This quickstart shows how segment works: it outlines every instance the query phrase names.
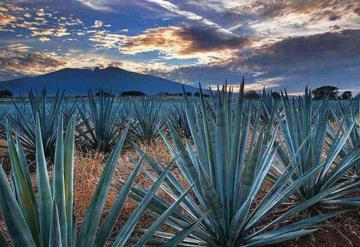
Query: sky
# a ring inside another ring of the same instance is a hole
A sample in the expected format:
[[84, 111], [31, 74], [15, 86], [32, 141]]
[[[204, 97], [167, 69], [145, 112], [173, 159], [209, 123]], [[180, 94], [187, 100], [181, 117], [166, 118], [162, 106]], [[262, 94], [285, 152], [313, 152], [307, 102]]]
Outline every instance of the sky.
[[201, 84], [205, 87], [225, 83], [238, 85], [244, 75], [248, 90], [260, 90], [265, 87], [274, 91], [285, 89], [291, 94], [302, 93], [306, 85], [314, 89], [322, 85], [335, 85], [341, 89], [360, 93], [360, 0], [173, 0], [59, 0], [55, 1], [43, 0], [23, 1], [19, 0], [5, 1], [0, 2], [0, 80], [7, 80], [19, 77], [38, 75], [65, 68], [89, 68], [113, 66], [136, 72], [151, 74], [191, 85]]

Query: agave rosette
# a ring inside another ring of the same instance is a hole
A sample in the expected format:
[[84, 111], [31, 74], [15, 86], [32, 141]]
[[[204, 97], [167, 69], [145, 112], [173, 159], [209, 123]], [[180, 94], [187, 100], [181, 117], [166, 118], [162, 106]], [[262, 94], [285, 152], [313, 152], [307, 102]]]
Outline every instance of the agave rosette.
[[[277, 160], [275, 168], [280, 176], [288, 169], [289, 165], [297, 167], [292, 177], [293, 181], [304, 176], [308, 172], [316, 167], [320, 167], [319, 171], [315, 173], [313, 177], [303, 184], [295, 194], [296, 201], [301, 202], [305, 201], [315, 196], [327, 195], [321, 201], [321, 205], [329, 207], [335, 207], [340, 204], [351, 205], [360, 205], [360, 201], [352, 196], [354, 193], [359, 191], [360, 180], [355, 177], [350, 177], [345, 176], [360, 162], [360, 143], [352, 142], [349, 138], [357, 131], [353, 128], [356, 124], [353, 118], [345, 116], [341, 119], [337, 118], [335, 114], [331, 115], [331, 109], [329, 100], [319, 101], [314, 102], [311, 96], [310, 90], [306, 89], [305, 95], [291, 100], [287, 95], [283, 95], [282, 98], [284, 113], [284, 118], [281, 122], [281, 133], [279, 142], [280, 144], [277, 150]], [[331, 116], [335, 117], [335, 122], [331, 121]], [[349, 141], [351, 141], [351, 148], [349, 148]]]
[[[157, 231], [153, 234], [167, 241], [164, 246], [253, 246], [273, 244], [308, 234], [316, 231], [316, 224], [333, 216], [338, 213], [321, 214], [285, 225], [278, 226], [322, 199], [321, 195], [292, 206], [284, 212], [278, 212], [284, 202], [292, 201], [291, 196], [312, 177], [321, 167], [316, 167], [291, 183], [293, 174], [296, 170], [295, 166], [289, 166], [272, 187], [267, 189], [267, 193], [261, 200], [259, 195], [272, 165], [278, 146], [275, 142], [278, 130], [277, 126], [259, 124], [261, 111], [257, 111], [256, 118], [252, 113], [252, 104], [244, 100], [244, 84], [242, 84], [237, 102], [233, 103], [231, 89], [225, 87], [220, 91], [216, 92], [214, 105], [214, 109], [201, 98], [200, 107], [197, 101], [186, 99], [186, 113], [193, 139], [193, 144], [188, 141], [184, 144], [171, 124], [168, 125], [171, 141], [160, 131], [164, 141], [172, 154], [176, 159], [177, 164], [188, 185], [184, 186], [174, 175], [170, 174], [161, 187], [167, 195], [176, 200], [183, 200], [176, 208], [172, 208], [170, 204], [159, 196], [154, 197], [148, 208], [158, 218], [154, 225], [165, 224], [177, 230], [178, 234]], [[154, 171], [159, 174], [164, 170], [163, 165], [145, 156], [145, 159]], [[132, 198], [140, 201], [146, 193], [145, 189], [134, 188], [130, 194]], [[147, 243], [148, 235], [144, 234], [137, 242], [137, 246]], [[171, 216], [165, 220], [159, 220], [163, 214]], [[149, 177], [155, 179], [151, 172], [146, 172]], [[191, 193], [184, 195], [190, 186]], [[255, 118], [255, 123], [251, 124], [251, 117]], [[273, 119], [279, 116], [273, 113]]]
[[19, 138], [26, 153], [33, 156], [35, 155], [36, 140], [35, 139], [35, 129], [36, 116], [38, 116], [41, 129], [43, 145], [46, 156], [53, 152], [55, 147], [56, 131], [56, 120], [62, 112], [61, 108], [63, 103], [64, 93], [60, 94], [59, 91], [52, 99], [48, 99], [45, 87], [38, 96], [31, 90], [28, 95], [30, 101], [20, 104], [13, 101], [14, 111], [7, 113], [7, 119], [11, 124], [12, 130]]
[[102, 93], [97, 97], [90, 92], [88, 94], [88, 105], [83, 102], [82, 107], [79, 107], [80, 122], [76, 129], [79, 135], [79, 139], [80, 143], [87, 144], [93, 149], [102, 152], [109, 152], [116, 142], [120, 134], [122, 128], [124, 128], [124, 120], [117, 114], [121, 106], [121, 102], [117, 102], [114, 96], [108, 95]]
[[157, 102], [153, 100], [144, 98], [139, 101], [133, 102], [133, 110], [132, 114], [129, 118], [129, 122], [133, 134], [137, 139], [144, 140], [149, 142], [155, 138], [159, 135], [158, 129], [162, 126], [163, 123], [161, 107], [161, 103]]

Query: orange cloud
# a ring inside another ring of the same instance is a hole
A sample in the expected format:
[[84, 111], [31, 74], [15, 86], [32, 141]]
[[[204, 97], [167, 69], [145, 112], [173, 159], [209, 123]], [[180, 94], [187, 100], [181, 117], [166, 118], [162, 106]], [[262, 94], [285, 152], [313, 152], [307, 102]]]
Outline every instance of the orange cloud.
[[51, 28], [39, 30], [33, 30], [31, 35], [34, 36], [53, 36], [58, 37], [67, 36], [71, 34], [68, 32], [66, 27], [59, 27], [57, 28]]
[[1, 66], [0, 71], [15, 73], [20, 74], [40, 74], [52, 71], [58, 69], [63, 68], [66, 64], [59, 55], [53, 52], [32, 52], [34, 53], [27, 52], [23, 52], [8, 50], [7, 51], [3, 50], [4, 51], [0, 51], [0, 62]]
[[97, 43], [97, 46], [101, 48], [115, 48], [126, 54], [134, 54], [153, 51], [158, 51], [169, 58], [196, 58], [208, 63], [214, 60], [230, 57], [233, 52], [243, 49], [249, 45], [250, 41], [245, 38], [222, 32], [218, 29], [206, 27], [184, 27], [170, 26], [148, 29], [139, 35], [131, 36], [113, 34], [102, 31], [96, 32], [90, 40]]
[[[244, 90], [247, 91], [252, 91], [252, 90], [256, 91], [260, 91], [264, 89], [264, 88], [267, 89], [278, 87], [282, 84], [279, 83], [285, 78], [279, 77], [273, 77], [275, 78], [270, 78], [262, 80], [257, 81], [252, 83], [246, 83], [245, 86]], [[239, 92], [240, 90], [240, 82], [238, 83], [232, 83], [228, 85], [230, 87], [227, 89], [231, 89], [234, 92]], [[209, 87], [214, 90], [216, 90], [218, 86], [217, 84], [210, 84]], [[220, 87], [221, 88], [222, 88], [221, 84]]]
[[0, 73], [3, 72], [21, 75], [38, 75], [54, 71], [65, 68], [91, 68], [98, 67], [105, 68], [110, 66], [117, 67], [136, 72], [143, 73], [148, 73], [153, 71], [170, 72], [174, 67], [157, 61], [145, 62], [133, 61], [124, 59], [120, 62], [108, 57], [93, 53], [84, 53], [80, 51], [73, 50], [61, 55], [55, 52], [41, 51], [43, 52], [32, 52], [30, 47], [24, 44], [11, 44], [0, 49]]
[[3, 12], [0, 12], [0, 26], [5, 26], [15, 21], [16, 21], [16, 17], [11, 15], [9, 15]]

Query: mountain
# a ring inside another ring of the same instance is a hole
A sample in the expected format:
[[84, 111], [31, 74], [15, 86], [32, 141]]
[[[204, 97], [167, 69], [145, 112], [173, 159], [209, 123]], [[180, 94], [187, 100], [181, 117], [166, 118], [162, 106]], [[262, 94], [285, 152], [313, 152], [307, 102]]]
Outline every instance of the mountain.
[[100, 90], [110, 91], [116, 95], [126, 91], [140, 91], [148, 95], [156, 95], [162, 93], [182, 93], [183, 91], [182, 87], [185, 87], [186, 92], [197, 92], [199, 89], [159, 77], [127, 71], [116, 67], [109, 67], [102, 69], [98, 68], [92, 69], [80, 69], [68, 68], [42, 75], [31, 77], [26, 77], [5, 81], [0, 81], [0, 90], [9, 90], [15, 95], [26, 95], [30, 89], [37, 91], [41, 91], [45, 86], [49, 95], [53, 95], [59, 90], [65, 90], [65, 95], [70, 96], [81, 96], [86, 95], [89, 89], [95, 93]]

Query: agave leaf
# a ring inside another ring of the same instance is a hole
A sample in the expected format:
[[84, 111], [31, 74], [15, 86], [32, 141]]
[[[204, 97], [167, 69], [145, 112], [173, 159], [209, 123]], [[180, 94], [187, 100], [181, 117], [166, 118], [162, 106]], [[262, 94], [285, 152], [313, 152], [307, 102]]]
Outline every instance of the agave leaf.
[[227, 203], [225, 198], [226, 194], [224, 182], [227, 179], [225, 175], [227, 171], [228, 167], [228, 159], [227, 161], [228, 153], [225, 152], [228, 150], [227, 144], [228, 140], [226, 139], [225, 116], [224, 111], [222, 111], [222, 101], [219, 96], [218, 98], [216, 114], [215, 140], [215, 144], [218, 148], [215, 151], [216, 164], [215, 167], [215, 179], [216, 191], [218, 192], [221, 204], [225, 206], [224, 215], [225, 223], [223, 226], [226, 232], [229, 226], [229, 217], [227, 217], [228, 213], [227, 213], [229, 205], [226, 205]]
[[147, 242], [152, 236], [160, 226], [173, 212], [177, 207], [186, 197], [189, 191], [192, 189], [193, 185], [191, 185], [172, 205], [157, 219], [139, 240], [136, 245], [138, 247], [145, 245]]
[[64, 140], [64, 173], [65, 205], [65, 209], [67, 229], [67, 239], [66, 241], [68, 246], [75, 246], [74, 240], [75, 242], [76, 234], [73, 238], [73, 231], [76, 231], [76, 228], [73, 222], [74, 221], [73, 212], [73, 189], [74, 167], [74, 136], [76, 120], [74, 116], [70, 120], [66, 132]]
[[31, 182], [29, 172], [25, 158], [21, 148], [19, 148], [20, 145], [15, 146], [14, 140], [12, 135], [10, 132], [10, 128], [11, 127], [7, 126], [8, 151], [12, 167], [14, 182], [15, 189], [18, 200], [26, 221], [32, 233], [35, 238], [35, 242], [38, 244], [40, 243], [39, 234], [40, 229], [39, 226], [38, 217], [39, 217], [35, 195]]
[[316, 231], [317, 231], [316, 227], [315, 229], [303, 229], [295, 231], [286, 231], [286, 233], [272, 237], [271, 237], [267, 239], [263, 239], [256, 241], [250, 242], [249, 240], [249, 243], [243, 245], [241, 245], [245, 247], [250, 246], [254, 246], [269, 245], [283, 242], [291, 239], [298, 238], [303, 236], [308, 235]]
[[319, 179], [322, 180], [327, 174], [336, 157], [339, 153], [348, 139], [349, 136], [355, 124], [355, 122], [353, 122], [350, 126], [336, 143], [332, 146], [332, 150], [330, 150], [330, 152], [327, 157], [326, 163]]
[[177, 246], [188, 236], [192, 233], [192, 232], [198, 225], [206, 216], [208, 214], [204, 214], [204, 215], [194, 222], [192, 223], [177, 234], [171, 239], [162, 246], [167, 247]]
[[[20, 163], [22, 166], [24, 174], [26, 181], [26, 183], [30, 185], [31, 183], [30, 173], [29, 166], [26, 160], [26, 156], [23, 148], [20, 142], [19, 137], [20, 136], [16, 136], [16, 150], [17, 150]], [[9, 144], [8, 145], [9, 147]]]
[[141, 158], [140, 158], [132, 172], [127, 180], [123, 186], [120, 193], [119, 194], [117, 199], [114, 204], [111, 208], [108, 214], [104, 220], [98, 232], [95, 242], [95, 246], [104, 246], [104, 245], [106, 241], [109, 237], [118, 218], [120, 214], [123, 205], [128, 195], [137, 175], [141, 167], [141, 165], [146, 154], [143, 154]]
[[[317, 172], [322, 168], [322, 164], [321, 164], [316, 167], [304, 174], [304, 175], [293, 182], [292, 182], [290, 186], [286, 187], [287, 188], [280, 193], [277, 194], [275, 193], [270, 194], [273, 196], [264, 198], [263, 200], [258, 206], [254, 212], [254, 213], [250, 219], [245, 229], [246, 230], [253, 226], [259, 220], [266, 214], [274, 208], [282, 203], [292, 194]], [[281, 181], [285, 186], [287, 182], [286, 180], [281, 180]], [[289, 175], [293, 173], [289, 172]], [[288, 179], [288, 176], [284, 177]]]
[[319, 193], [313, 197], [303, 202], [298, 204], [284, 213], [278, 217], [273, 221], [264, 227], [259, 231], [258, 230], [258, 234], [269, 228], [271, 226], [289, 218], [290, 217], [299, 213], [305, 209], [310, 207], [310, 206], [314, 205], [319, 202], [323, 199], [330, 195], [330, 194], [343, 186], [344, 185], [340, 184], [328, 189], [323, 191]]
[[193, 166], [189, 165], [192, 162], [189, 162], [189, 158], [190, 157], [186, 156], [186, 151], [180, 140], [177, 135], [175, 130], [171, 124], [167, 122], [167, 126], [171, 135], [176, 146], [179, 150], [178, 155], [176, 152], [169, 141], [167, 139], [165, 134], [162, 130], [158, 130], [164, 142], [168, 148], [171, 152], [173, 157], [179, 155], [179, 159], [178, 157], [177, 162], [178, 164], [180, 169], [182, 169], [186, 179], [189, 184], [196, 183], [198, 183], [198, 177], [195, 175], [197, 174], [196, 170]]
[[233, 243], [237, 238], [239, 234], [243, 229], [244, 226], [246, 222], [246, 218], [249, 212], [251, 204], [251, 198], [248, 198], [242, 205], [235, 214], [231, 220], [231, 223], [229, 233], [229, 237], [227, 241], [228, 245], [232, 247]]
[[124, 246], [127, 241], [129, 238], [136, 224], [142, 215], [147, 206], [150, 202], [155, 194], [157, 190], [168, 174], [175, 163], [174, 159], [159, 177], [159, 178], [154, 184], [151, 188], [146, 194], [140, 204], [131, 215], [121, 230], [117, 235], [117, 236], [113, 244], [113, 246], [120, 247]]
[[350, 198], [352, 199], [347, 199], [331, 200], [325, 200], [324, 203], [325, 203], [333, 205], [342, 205], [358, 207], [360, 206], [360, 198]]
[[[57, 212], [56, 212], [61, 230], [61, 238], [60, 245], [62, 241], [64, 243], [68, 242], [67, 232], [68, 234], [66, 211], [65, 189], [64, 172], [64, 154], [63, 131], [63, 120], [62, 115], [58, 122], [57, 136], [56, 141], [55, 153], [54, 168], [53, 192], [54, 200]], [[53, 212], [53, 218], [55, 215]]]
[[342, 159], [341, 161], [333, 170], [324, 180], [322, 184], [322, 189], [328, 188], [333, 185], [348, 171], [354, 166], [358, 164], [359, 164], [360, 158], [360, 145], [356, 146], [354, 150], [353, 150]]
[[[149, 209], [153, 212], [156, 217], [160, 217], [163, 213], [169, 206], [169, 204], [157, 197], [154, 197], [152, 201], [149, 203], [148, 208]], [[181, 214], [179, 212], [175, 211], [171, 216], [169, 219], [169, 221], [173, 228], [178, 229], [178, 225], [177, 227], [176, 224], [182, 225], [188, 223], [188, 222], [183, 219]], [[144, 189], [133, 187], [130, 193], [131, 198], [140, 203], [145, 195], [146, 195], [148, 191]]]
[[[231, 162], [234, 162], [233, 166], [234, 166], [231, 171], [233, 176], [232, 181], [234, 181], [233, 186], [233, 191], [232, 206], [233, 204], [232, 212], [236, 211], [237, 206], [235, 202], [237, 201], [237, 197], [239, 196], [240, 182], [245, 162], [246, 148], [246, 142], [248, 138], [250, 122], [250, 119], [251, 113], [249, 113], [246, 120], [245, 120], [247, 124], [246, 125], [242, 130], [241, 137], [239, 137], [239, 142], [232, 144], [234, 145], [238, 145], [238, 148], [236, 156], [236, 158], [234, 153], [233, 161]], [[235, 126], [235, 132], [237, 127], [239, 126]], [[236, 121], [241, 121], [237, 119], [236, 119]], [[238, 123], [236, 122], [236, 124], [240, 124]], [[233, 138], [236, 139], [236, 137]]]
[[264, 243], [266, 243], [266, 240], [283, 234], [287, 232], [296, 231], [302, 229], [304, 229], [309, 226], [312, 226], [318, 223], [322, 222], [339, 215], [345, 212], [346, 211], [342, 211], [338, 212], [335, 212], [317, 215], [315, 216], [300, 220], [275, 230], [255, 236], [255, 237], [251, 235], [246, 238], [251, 239], [251, 241], [249, 242], [261, 240], [265, 240]]
[[16, 200], [9, 184], [7, 180], [6, 175], [1, 164], [0, 171], [0, 202], [1, 208], [8, 230], [13, 242], [13, 245], [17, 247], [26, 246], [33, 247], [37, 246], [33, 238], [30, 230], [27, 224], [24, 216]]
[[[174, 211], [171, 216], [167, 219], [165, 223], [171, 227], [180, 231], [189, 224], [188, 219], [184, 217], [180, 212]], [[191, 218], [198, 218], [202, 215], [201, 211], [194, 202], [190, 196], [186, 196], [184, 202], [181, 206], [184, 210]], [[164, 201], [157, 197], [155, 197], [148, 206], [154, 213], [156, 218], [161, 217], [165, 211], [170, 205]], [[131, 197], [136, 201], [141, 202], [141, 198], [146, 194], [145, 190], [133, 188], [132, 193], [130, 193]], [[145, 160], [153, 167], [159, 167], [155, 168], [160, 176], [164, 168], [158, 164], [150, 159], [149, 157], [145, 157]], [[205, 232], [200, 229], [196, 229], [196, 234], [210, 243], [213, 243], [212, 239]], [[179, 198], [170, 192], [168, 187], [161, 185], [161, 189], [163, 189], [170, 196], [175, 200]], [[170, 172], [164, 182], [167, 185], [167, 180], [176, 181], [176, 185], [180, 183], [175, 178]], [[211, 228], [217, 223], [215, 222], [212, 223], [206, 219], [204, 219], [203, 224]], [[145, 174], [151, 179], [155, 182], [158, 179], [153, 176], [145, 169], [143, 170]], [[180, 191], [184, 192], [186, 191], [180, 184], [179, 186], [181, 187]], [[144, 152], [140, 150], [139, 151], [142, 155]], [[176, 192], [173, 193], [178, 194]], [[169, 187], [172, 188], [172, 186]], [[178, 195], [181, 196], [181, 194]]]
[[47, 245], [50, 247], [62, 247], [62, 237], [61, 228], [59, 220], [59, 216], [57, 208], [55, 201], [54, 201], [53, 205], [52, 222], [50, 230], [49, 244]]
[[[184, 187], [178, 181], [173, 174], [169, 173], [167, 179], [164, 180], [164, 182], [171, 190], [174, 194], [171, 194], [167, 192], [171, 197], [175, 198], [174, 193], [178, 198], [183, 193], [186, 191]], [[187, 196], [186, 195], [184, 202], [186, 205], [186, 210], [188, 214], [194, 217], [200, 217], [202, 213], [201, 212], [201, 211], [195, 203]], [[145, 160], [158, 175], [159, 175], [163, 172], [163, 168], [160, 168], [160, 166], [146, 155]], [[135, 145], [135, 148], [142, 156], [144, 153], [138, 145]], [[167, 191], [164, 185], [160, 187], [166, 191]]]
[[0, 246], [2, 246], [7, 247], [8, 245], [1, 231], [0, 232]]
[[84, 218], [83, 223], [80, 229], [80, 236], [78, 242], [78, 246], [93, 246], [95, 239], [95, 235], [105, 203], [106, 198], [110, 187], [112, 177], [120, 154], [127, 134], [127, 129], [121, 135], [121, 137], [114, 150], [107, 161], [94, 194]]
[[47, 168], [43, 146], [39, 116], [37, 116], [36, 127], [36, 156], [37, 172], [37, 176], [39, 192], [39, 207], [41, 242], [45, 247], [49, 242], [49, 233], [51, 224], [52, 206], [52, 198]]

